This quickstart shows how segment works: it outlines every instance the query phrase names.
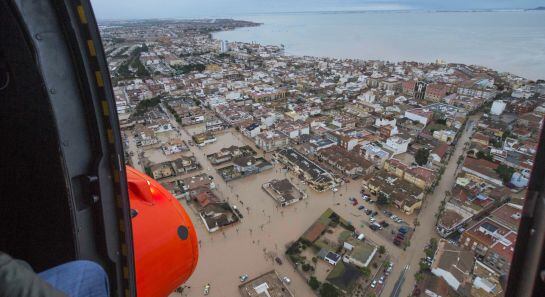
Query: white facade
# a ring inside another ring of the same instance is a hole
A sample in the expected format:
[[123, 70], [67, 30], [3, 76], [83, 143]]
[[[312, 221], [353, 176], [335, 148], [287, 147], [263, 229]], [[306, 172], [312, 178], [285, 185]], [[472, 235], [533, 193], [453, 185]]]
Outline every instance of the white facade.
[[405, 118], [407, 118], [411, 120], [419, 122], [424, 125], [427, 125], [428, 121], [428, 118], [412, 112], [410, 111], [405, 111], [405, 115], [404, 113]]
[[[247, 136], [248, 137], [252, 138], [256, 137], [260, 132], [261, 134], [261, 127], [258, 125], [253, 126], [255, 127], [248, 127], [242, 130], [243, 134]], [[250, 128], [252, 129], [247, 129]]]
[[461, 283], [454, 276], [451, 272], [444, 270], [440, 268], [433, 268], [431, 271], [433, 274], [444, 279], [450, 287], [451, 286], [454, 290], [458, 290], [459, 287]]
[[501, 115], [504, 111], [506, 107], [506, 102], [501, 100], [497, 100], [493, 102], [490, 113], [493, 115]]
[[447, 130], [438, 130], [433, 132], [433, 136], [434, 138], [447, 143], [450, 144], [454, 141], [456, 134], [456, 132], [455, 131]]
[[394, 118], [390, 120], [385, 118], [376, 118], [375, 121], [375, 126], [380, 127], [384, 126], [389, 125], [393, 127], [396, 126], [397, 120]]
[[368, 103], [372, 103], [374, 102], [376, 97], [374, 93], [374, 91], [370, 90], [358, 96], [357, 99], [361, 101], [361, 102]]
[[225, 53], [229, 51], [229, 47], [228, 42], [227, 40], [222, 40], [220, 44], [220, 53]]
[[410, 143], [410, 139], [404, 139], [396, 136], [392, 136], [386, 140], [386, 144], [387, 148], [393, 151], [394, 155], [404, 153], [407, 151], [409, 143]]

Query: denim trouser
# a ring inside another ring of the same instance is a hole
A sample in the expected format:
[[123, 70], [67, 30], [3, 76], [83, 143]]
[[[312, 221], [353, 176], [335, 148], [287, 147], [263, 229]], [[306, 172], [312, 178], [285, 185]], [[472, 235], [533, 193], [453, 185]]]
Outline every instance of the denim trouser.
[[109, 297], [109, 292], [107, 274], [100, 265], [90, 261], [79, 260], [60, 265], [39, 273], [40, 277], [55, 288], [65, 293], [71, 297]]

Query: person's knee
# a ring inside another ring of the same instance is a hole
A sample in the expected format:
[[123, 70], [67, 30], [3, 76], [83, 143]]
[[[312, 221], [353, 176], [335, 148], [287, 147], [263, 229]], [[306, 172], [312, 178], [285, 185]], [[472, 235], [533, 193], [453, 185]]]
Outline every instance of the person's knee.
[[75, 263], [83, 272], [95, 275], [100, 275], [105, 277], [107, 276], [105, 270], [98, 264], [94, 262], [86, 260], [77, 260], [69, 263]]
[[98, 264], [94, 262], [85, 260], [77, 260], [60, 265], [39, 274], [54, 287], [66, 293], [70, 296], [76, 296], [80, 297], [89, 296], [108, 296], [108, 290], [109, 292], [107, 274], [103, 268]]

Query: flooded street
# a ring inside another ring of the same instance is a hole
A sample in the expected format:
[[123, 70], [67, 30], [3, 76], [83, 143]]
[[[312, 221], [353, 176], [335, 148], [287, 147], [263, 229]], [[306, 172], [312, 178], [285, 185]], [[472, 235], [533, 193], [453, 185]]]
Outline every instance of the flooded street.
[[[367, 216], [347, 202], [350, 196], [358, 197], [362, 186], [356, 180], [340, 187], [338, 192], [329, 191], [322, 193], [309, 189], [290, 173], [285, 172], [278, 163], [273, 168], [259, 174], [226, 183], [221, 179], [205, 156], [218, 151], [223, 147], [250, 144], [255, 148], [253, 144], [238, 132], [232, 130], [216, 136], [218, 141], [202, 148], [194, 146], [189, 147], [203, 167], [203, 172], [213, 176], [217, 186], [218, 195], [239, 208], [244, 217], [239, 223], [214, 233], [208, 233], [199, 217], [186, 203], [182, 202], [194, 221], [201, 244], [199, 262], [195, 272], [186, 284], [183, 296], [203, 296], [203, 288], [207, 283], [211, 284], [210, 296], [238, 296], [239, 275], [246, 274], [251, 278], [275, 268], [280, 276], [288, 276], [292, 281], [289, 288], [297, 296], [312, 296], [313, 292], [284, 256], [286, 245], [300, 237], [303, 233], [327, 208], [331, 208], [356, 226], [357, 231], [363, 232], [375, 243], [386, 246], [394, 261], [399, 257], [401, 250], [385, 239], [372, 232], [368, 227], [362, 227], [362, 222], [367, 221]], [[309, 198], [287, 207], [277, 207], [272, 198], [261, 188], [262, 184], [273, 179], [287, 178], [309, 194]], [[191, 138], [184, 130], [181, 137], [187, 141]], [[278, 256], [284, 263], [279, 266], [273, 259]]]

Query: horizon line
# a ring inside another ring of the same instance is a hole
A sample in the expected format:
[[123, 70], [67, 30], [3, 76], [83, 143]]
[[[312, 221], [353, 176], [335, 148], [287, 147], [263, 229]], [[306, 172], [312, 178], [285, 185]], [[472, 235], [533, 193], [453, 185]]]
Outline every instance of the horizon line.
[[535, 9], [540, 7], [535, 7], [533, 8], [509, 8], [511, 9], [501, 8], [475, 9], [426, 9], [418, 8], [396, 9], [379, 9], [329, 10], [315, 10], [293, 11], [282, 11], [260, 12], [248, 12], [238, 15], [206, 16], [155, 17], [117, 18], [97, 18], [97, 21], [133, 21], [156, 20], [200, 20], [223, 19], [228, 19], [237, 20], [236, 17], [246, 16], [263, 15], [288, 14], [332, 14], [355, 13], [353, 14], [362, 13], [397, 13], [418, 12], [441, 13], [472, 12], [478, 13], [479, 12], [514, 12], [539, 11]]

